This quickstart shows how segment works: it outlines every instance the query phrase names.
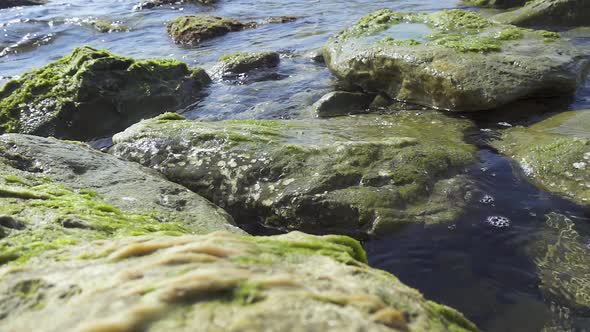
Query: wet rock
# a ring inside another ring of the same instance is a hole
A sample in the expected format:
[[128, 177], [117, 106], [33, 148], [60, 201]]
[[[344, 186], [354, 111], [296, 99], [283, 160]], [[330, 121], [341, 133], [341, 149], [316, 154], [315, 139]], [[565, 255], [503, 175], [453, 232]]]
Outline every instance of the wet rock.
[[11, 8], [9, 7], [25, 6], [42, 5], [48, 2], [45, 0], [2, 0], [0, 3], [0, 9]]
[[299, 17], [291, 16], [277, 16], [273, 17], [270, 17], [265, 20], [265, 23], [274, 24], [280, 24], [293, 22], [299, 19]]
[[488, 7], [499, 8], [503, 9], [523, 6], [528, 0], [464, 0], [464, 3], [467, 4], [483, 7]]
[[0, 90], [0, 132], [15, 132], [62, 138], [83, 140], [110, 135], [125, 128], [141, 119], [185, 106], [197, 100], [202, 95], [202, 90], [211, 80], [201, 68], [189, 69], [186, 64], [170, 59], [136, 61], [129, 58], [117, 56], [103, 50], [98, 50], [88, 47], [75, 48], [73, 53], [44, 67], [24, 74], [21, 78], [7, 82]]
[[559, 35], [553, 32], [531, 30], [495, 23], [473, 12], [460, 10], [446, 10], [430, 14], [416, 13], [402, 13], [384, 9], [364, 17], [351, 27], [331, 38], [324, 49], [326, 63], [333, 73], [346, 83], [358, 86], [370, 93], [383, 93], [394, 99], [435, 108], [464, 111], [474, 111], [492, 109], [525, 98], [559, 96], [573, 93], [584, 76], [584, 71], [588, 66], [588, 55], [572, 46], [568, 41], [560, 39]]
[[144, 121], [115, 136], [112, 153], [122, 158], [138, 162], [161, 172], [168, 178], [184, 185], [223, 207], [239, 221], [260, 218], [266, 225], [283, 229], [295, 229], [313, 232], [359, 235], [384, 233], [411, 222], [435, 223], [451, 220], [459, 214], [465, 204], [465, 192], [468, 188], [465, 178], [459, 174], [463, 167], [473, 161], [473, 147], [463, 142], [463, 131], [471, 126], [470, 121], [453, 119], [438, 113], [401, 112], [390, 116], [376, 116], [340, 117], [327, 120], [277, 121], [257, 121], [247, 120], [212, 122], [154, 119]]
[[153, 8], [165, 5], [184, 4], [190, 3], [207, 4], [213, 4], [217, 2], [217, 0], [150, 0], [148, 1], [144, 1], [134, 6], [134, 10], [152, 9]]
[[266, 237], [240, 236], [220, 232], [202, 236], [160, 237], [148, 236], [111, 241], [102, 241], [46, 254], [19, 269], [0, 268], [0, 329], [8, 331], [26, 331], [42, 325], [45, 331], [211, 331], [431, 331], [477, 332], [477, 327], [456, 310], [427, 300], [416, 290], [410, 288], [388, 273], [370, 268], [365, 262], [365, 254], [358, 242], [342, 236], [315, 237], [296, 232], [285, 235]]
[[98, 19], [90, 24], [99, 32], [104, 33], [121, 32], [125, 32], [129, 31], [129, 27], [126, 26], [120, 22], [114, 22], [107, 20], [102, 19]]
[[357, 93], [341, 91], [334, 91], [325, 95], [315, 103], [312, 107], [315, 113], [319, 117], [327, 117], [340, 116], [344, 115], [362, 113], [366, 112], [373, 99], [373, 96], [362, 93]]
[[100, 153], [81, 143], [68, 143], [52, 139], [16, 134], [0, 135], [0, 226], [9, 234], [0, 240], [0, 264], [13, 261], [22, 262], [47, 250], [92, 240], [160, 232], [167, 234], [183, 234], [204, 233], [220, 230], [226, 230], [241, 233], [233, 224], [231, 217], [205, 199], [176, 184], [169, 182], [156, 172], [133, 163], [126, 162], [104, 153]]
[[590, 0], [536, 0], [528, 1], [524, 6], [513, 11], [496, 15], [491, 18], [494, 20], [520, 26], [533, 27], [544, 26], [542, 27], [563, 26], [586, 26], [590, 25]]
[[255, 53], [251, 52], [239, 52], [237, 53], [229, 54], [222, 56], [219, 60], [219, 64], [212, 69], [213, 74], [211, 75], [214, 77], [222, 76], [226, 74], [239, 74], [246, 73], [253, 70], [261, 68], [270, 68], [277, 67], [280, 62], [280, 55], [276, 52], [259, 52]]
[[187, 45], [197, 45], [203, 41], [224, 35], [230, 32], [240, 31], [246, 29], [255, 27], [257, 24], [254, 22], [242, 22], [236, 19], [213, 16], [200, 15], [198, 16], [182, 16], [175, 19], [168, 23], [167, 28], [168, 33], [176, 43]]
[[493, 144], [503, 153], [513, 158], [522, 168], [526, 176], [541, 188], [568, 198], [580, 204], [590, 205], [590, 133], [588, 129], [590, 125], [590, 110], [583, 111], [565, 112], [528, 127], [515, 127], [504, 131], [501, 139]]

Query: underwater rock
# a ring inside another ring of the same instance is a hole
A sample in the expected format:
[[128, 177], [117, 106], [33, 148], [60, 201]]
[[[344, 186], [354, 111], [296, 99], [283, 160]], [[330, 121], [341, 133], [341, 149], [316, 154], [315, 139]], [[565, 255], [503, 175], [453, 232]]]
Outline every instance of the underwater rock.
[[94, 150], [82, 143], [65, 142], [50, 138], [17, 134], [0, 135], [0, 234], [0, 264], [12, 261], [22, 262], [44, 251], [91, 240], [162, 232], [168, 234], [185, 234], [206, 233], [219, 230], [226, 230], [238, 233], [243, 233], [234, 226], [230, 216], [207, 200], [183, 187], [168, 181], [154, 171]]
[[535, 184], [546, 190], [563, 196], [581, 204], [590, 205], [590, 130], [590, 110], [582, 110], [562, 113], [528, 127], [515, 127], [503, 131], [501, 140], [493, 142], [493, 145], [503, 153], [514, 159], [522, 168], [526, 176], [532, 179]]
[[134, 6], [134, 10], [150, 9], [161, 6], [165, 5], [182, 4], [190, 3], [207, 4], [213, 4], [217, 2], [217, 0], [150, 0], [148, 1], [144, 1]]
[[426, 300], [419, 292], [403, 284], [394, 276], [366, 265], [365, 254], [359, 243], [344, 236], [317, 237], [297, 232], [273, 237], [237, 236], [222, 231], [207, 235], [171, 237], [144, 236], [113, 241], [102, 241], [48, 253], [19, 268], [0, 268], [0, 329], [4, 331], [27, 331], [43, 325], [43, 331], [117, 331], [121, 332], [144, 331], [373, 331], [403, 331], [461, 332], [478, 331], [476, 326], [454, 309]]
[[213, 16], [200, 15], [198, 16], [183, 16], [176, 18], [167, 24], [167, 29], [168, 33], [176, 43], [195, 46], [203, 41], [224, 35], [228, 33], [256, 27], [258, 23], [252, 22], [242, 22], [236, 19]]
[[538, 269], [540, 281], [540, 288], [548, 298], [574, 309], [590, 312], [590, 248], [587, 240], [579, 234], [573, 221], [565, 216], [557, 213], [550, 213], [546, 218], [546, 229], [535, 240], [528, 249], [530, 255], [534, 258], [534, 262]]
[[73, 53], [44, 67], [25, 74], [18, 79], [7, 82], [0, 90], [0, 132], [15, 132], [70, 139], [83, 140], [106, 136], [124, 129], [143, 118], [149, 117], [188, 105], [199, 98], [204, 88], [211, 80], [202, 68], [189, 69], [186, 64], [170, 59], [146, 60], [136, 61], [130, 58], [117, 56], [103, 50], [98, 50], [88, 47], [75, 48]]
[[429, 14], [396, 12], [388, 9], [383, 9], [362, 18], [354, 25], [331, 38], [323, 49], [327, 65], [335, 75], [345, 82], [360, 87], [369, 93], [383, 93], [397, 100], [434, 108], [464, 111], [475, 111], [491, 109], [525, 98], [560, 96], [573, 93], [584, 77], [584, 73], [589, 63], [589, 56], [561, 38], [557, 33], [539, 30], [531, 30], [493, 22], [473, 12], [461, 10], [445, 10]]
[[334, 91], [325, 95], [316, 102], [312, 107], [315, 114], [319, 117], [327, 117], [340, 116], [349, 114], [364, 113], [369, 107], [374, 98], [373, 96], [362, 93], [357, 93], [341, 91]]
[[488, 7], [504, 9], [509, 8], [519, 7], [525, 4], [529, 0], [462, 0], [466, 4], [482, 7]]
[[219, 64], [212, 69], [212, 76], [215, 77], [222, 76], [228, 74], [242, 74], [260, 68], [270, 68], [277, 67], [280, 62], [280, 55], [276, 52], [239, 52], [237, 53], [229, 54], [222, 56], [219, 60]]
[[9, 7], [25, 6], [42, 5], [47, 3], [47, 1], [45, 0], [2, 0], [0, 3], [0, 9], [11, 8]]
[[109, 20], [101, 19], [99, 19], [95, 21], [90, 24], [99, 32], [104, 33], [121, 32], [125, 32], [129, 31], [129, 27], [126, 26], [119, 22], [113, 22]]
[[471, 127], [471, 121], [451, 118], [436, 112], [407, 112], [386, 116], [369, 115], [293, 121], [249, 120], [206, 122], [184, 120], [177, 114], [170, 119], [167, 115], [141, 122], [116, 135], [111, 152], [119, 157], [145, 165], [161, 172], [170, 180], [180, 183], [224, 208], [238, 220], [260, 220], [270, 227], [301, 230], [311, 232], [347, 234], [362, 236], [392, 231], [407, 223], [418, 222], [434, 223], [451, 220], [458, 216], [466, 202], [467, 180], [459, 172], [474, 159], [474, 147], [463, 141], [464, 131]]
[[491, 18], [494, 20], [500, 22], [529, 27], [542, 26], [542, 27], [563, 26], [571, 27], [576, 26], [586, 26], [590, 25], [590, 0], [534, 0], [528, 2], [522, 7], [512, 11], [496, 15]]

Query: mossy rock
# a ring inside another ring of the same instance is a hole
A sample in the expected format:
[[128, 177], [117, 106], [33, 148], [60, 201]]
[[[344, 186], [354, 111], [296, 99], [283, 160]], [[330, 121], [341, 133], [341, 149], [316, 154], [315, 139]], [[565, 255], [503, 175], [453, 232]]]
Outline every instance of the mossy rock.
[[536, 184], [546, 190], [563, 196], [583, 205], [590, 205], [590, 130], [590, 110], [565, 112], [528, 127], [516, 127], [504, 131], [500, 140], [493, 143], [501, 152], [513, 158], [521, 167], [526, 175]]
[[243, 233], [233, 225], [231, 217], [208, 201], [180, 186], [163, 179], [159, 174], [133, 163], [126, 162], [109, 155], [94, 150], [80, 143], [70, 143], [34, 136], [15, 134], [0, 135], [0, 264], [11, 262], [21, 263], [45, 251], [92, 240], [161, 232], [167, 234], [183, 234], [206, 233], [219, 230], [226, 230], [238, 233]]
[[150, 0], [148, 1], [144, 1], [134, 6], [134, 10], [150, 9], [166, 5], [183, 4], [191, 3], [208, 5], [217, 3], [217, 0]]
[[242, 22], [236, 19], [215, 16], [201, 15], [195, 16], [182, 16], [176, 18], [167, 24], [167, 32], [176, 43], [195, 46], [203, 41], [224, 35], [228, 33], [255, 27], [257, 24], [254, 22]]
[[201, 68], [189, 69], [186, 64], [170, 59], [138, 61], [89, 47], [75, 48], [73, 53], [44, 67], [24, 74], [18, 79], [7, 82], [0, 90], [0, 132], [13, 132], [82, 140], [111, 135], [144, 118], [149, 117], [168, 111], [172, 111], [196, 101], [211, 80]]
[[527, 3], [528, 0], [463, 0], [464, 4], [472, 5], [480, 7], [487, 7], [504, 9], [509, 8], [519, 7]]
[[0, 268], [0, 329], [8, 331], [27, 331], [40, 326], [46, 331], [189, 331], [399, 331], [464, 332], [478, 331], [475, 325], [454, 309], [426, 300], [419, 292], [404, 285], [394, 276], [367, 266], [359, 243], [343, 236], [318, 237], [296, 232], [285, 235], [266, 237], [241, 236], [219, 232], [201, 236], [163, 237], [146, 236], [112, 241], [102, 241], [48, 253], [20, 268]]
[[280, 55], [276, 52], [236, 52], [238, 53], [227, 54], [218, 59], [219, 64], [211, 70], [215, 73], [211, 76], [222, 76], [226, 74], [240, 74], [247, 73], [253, 70], [267, 68], [273, 68], [278, 66], [280, 62]]
[[294, 229], [317, 233], [335, 233], [362, 236], [392, 231], [407, 223], [418, 222], [436, 223], [452, 220], [460, 214], [465, 203], [466, 179], [458, 173], [474, 159], [474, 147], [463, 142], [464, 131], [472, 127], [470, 121], [451, 118], [435, 112], [401, 112], [390, 116], [339, 117], [326, 120], [279, 121], [237, 121], [205, 122], [156, 118], [144, 121], [115, 136], [112, 154], [158, 170], [174, 181], [182, 184], [225, 208], [238, 222], [262, 219], [266, 225], [283, 229]]
[[563, 27], [586, 26], [590, 25], [590, 0], [534, 0], [528, 2], [522, 7], [512, 11], [493, 16], [492, 19], [501, 22], [528, 27]]
[[388, 9], [384, 9], [363, 17], [354, 25], [331, 38], [324, 48], [324, 57], [329, 68], [340, 79], [369, 93], [383, 93], [394, 99], [434, 108], [462, 111], [476, 111], [492, 109], [525, 98], [560, 96], [573, 93], [584, 76], [584, 70], [589, 64], [589, 57], [554, 32], [527, 29], [493, 22], [471, 11], [457, 10], [445, 10], [429, 14], [396, 12]]
[[42, 5], [48, 2], [45, 0], [2, 0], [0, 3], [0, 9], [11, 8], [9, 7], [25, 6]]

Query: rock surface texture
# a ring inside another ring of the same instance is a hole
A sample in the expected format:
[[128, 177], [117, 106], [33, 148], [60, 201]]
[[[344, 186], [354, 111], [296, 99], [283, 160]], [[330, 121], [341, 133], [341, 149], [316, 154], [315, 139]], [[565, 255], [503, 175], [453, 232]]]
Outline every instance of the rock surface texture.
[[197, 100], [210, 79], [203, 69], [189, 69], [186, 64], [173, 60], [145, 60], [139, 61], [114, 55], [106, 51], [85, 47], [75, 48], [73, 53], [44, 67], [25, 74], [21, 78], [7, 82], [0, 90], [0, 132], [15, 132], [62, 138], [83, 140], [110, 135], [127, 127], [143, 118], [149, 117], [185, 106]]
[[162, 237], [139, 237], [113, 241], [103, 241], [47, 254], [20, 268], [0, 268], [0, 330], [5, 331], [27, 331], [43, 325], [44, 332], [71, 330], [83, 332], [114, 331], [123, 332], [146, 331], [431, 331], [465, 332], [478, 331], [476, 327], [453, 309], [425, 300], [420, 293], [404, 285], [393, 276], [367, 266], [363, 250], [356, 241], [342, 236], [316, 237], [299, 233], [270, 237], [235, 236], [225, 232], [200, 236]]
[[204, 122], [183, 120], [179, 115], [164, 115], [154, 119], [144, 121], [115, 136], [112, 153], [127, 160], [134, 161], [162, 172], [171, 180], [182, 184], [218, 204], [240, 220], [253, 220], [261, 217], [266, 225], [283, 229], [294, 229], [325, 233], [331, 232], [356, 235], [380, 233], [410, 222], [436, 222], [449, 220], [457, 216], [465, 204], [466, 178], [457, 174], [474, 159], [474, 147], [463, 142], [463, 132], [471, 126], [470, 121], [454, 119], [435, 112], [402, 112], [391, 116], [340, 117], [327, 120], [287, 121], [238, 121]]
[[503, 153], [513, 158], [521, 167], [526, 175], [542, 188], [570, 199], [580, 204], [590, 205], [590, 130], [590, 110], [584, 110], [562, 113], [533, 125], [529, 127], [517, 127], [509, 129], [504, 132], [500, 141], [496, 141], [494, 145]]
[[569, 27], [590, 25], [590, 0], [536, 0], [528, 1], [524, 6], [513, 11], [496, 15], [492, 19], [497, 21], [521, 26], [542, 27], [551, 27], [562, 26]]
[[219, 230], [225, 230], [239, 233], [243, 232], [233, 226], [229, 215], [205, 199], [176, 184], [170, 182], [151, 170], [94, 150], [80, 143], [70, 143], [34, 136], [15, 134], [0, 135], [0, 264], [12, 261], [22, 262], [44, 251], [91, 240], [160, 232], [174, 234], [206, 233]]
[[224, 35], [228, 33], [255, 27], [257, 24], [254, 22], [242, 22], [237, 19], [213, 16], [200, 15], [196, 16], [182, 16], [175, 19], [168, 23], [167, 28], [168, 33], [176, 43], [187, 45], [197, 45], [203, 41]]
[[327, 65], [336, 76], [350, 84], [358, 86], [370, 93], [384, 93], [395, 99], [415, 104], [436, 108], [463, 111], [475, 111], [491, 109], [525, 98], [560, 96], [573, 93], [582, 79], [589, 62], [587, 54], [578, 50], [555, 33], [541, 30], [530, 30], [493, 22], [473, 12], [460, 10], [446, 10], [430, 14], [397, 12], [385, 9], [364, 17], [351, 27], [331, 38], [324, 48], [324, 55]]

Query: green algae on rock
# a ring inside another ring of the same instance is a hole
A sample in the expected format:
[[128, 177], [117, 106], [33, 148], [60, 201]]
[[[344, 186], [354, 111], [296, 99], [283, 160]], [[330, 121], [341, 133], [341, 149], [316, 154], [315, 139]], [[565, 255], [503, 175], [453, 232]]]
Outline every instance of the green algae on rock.
[[91, 23], [94, 28], [99, 32], [104, 33], [121, 32], [125, 32], [129, 31], [129, 27], [128, 27], [123, 24], [119, 22], [115, 22], [108, 20], [103, 19], [99, 19]]
[[585, 239], [576, 230], [574, 222], [565, 216], [556, 213], [552, 213], [546, 216], [546, 229], [540, 239], [529, 248], [530, 254], [534, 256], [535, 264], [538, 268], [541, 282], [540, 287], [549, 298], [560, 299], [559, 303], [568, 303], [569, 307], [585, 309], [590, 308], [590, 257]]
[[238, 53], [227, 54], [218, 59], [219, 63], [211, 69], [211, 77], [216, 77], [223, 76], [227, 74], [242, 74], [260, 68], [273, 68], [278, 66], [280, 62], [280, 55], [276, 52], [236, 52]]
[[522, 168], [527, 176], [542, 188], [570, 199], [580, 204], [590, 205], [590, 133], [588, 129], [590, 125], [590, 110], [562, 113], [528, 127], [515, 127], [504, 131], [500, 140], [493, 143], [501, 152], [513, 158]]
[[339, 78], [370, 93], [384, 93], [397, 100], [435, 108], [463, 111], [474, 111], [492, 109], [525, 98], [558, 96], [573, 93], [583, 78], [590, 58], [554, 32], [531, 30], [493, 22], [473, 12], [461, 10], [446, 10], [429, 14], [396, 12], [388, 9], [384, 9], [363, 17], [354, 25], [331, 38], [324, 48], [324, 57], [329, 68]]
[[101, 241], [48, 253], [17, 269], [8, 267], [0, 268], [0, 330], [23, 331], [42, 325], [47, 332], [70, 330], [85, 332], [112, 331], [128, 332], [137, 331], [349, 331], [406, 331], [461, 332], [478, 331], [476, 326], [454, 309], [426, 300], [419, 292], [403, 284], [394, 276], [366, 265], [360, 243], [342, 236], [317, 237], [296, 232], [284, 235], [268, 237], [241, 236], [219, 232], [200, 236], [162, 237], [145, 236], [111, 241]]
[[237, 19], [213, 16], [201, 15], [196, 16], [184, 16], [178, 17], [167, 24], [167, 32], [176, 43], [187, 45], [197, 45], [203, 41], [224, 35], [230, 32], [240, 31], [246, 29], [255, 27], [257, 24], [254, 22], [242, 22]]
[[294, 229], [314, 232], [358, 235], [383, 233], [412, 222], [432, 223], [450, 220], [458, 216], [465, 204], [466, 179], [458, 173], [474, 159], [474, 147], [463, 142], [463, 134], [471, 125], [470, 121], [451, 118], [436, 112], [407, 112], [387, 116], [338, 117], [325, 120], [279, 121], [260, 120], [209, 122], [155, 119], [146, 120], [114, 136], [113, 154], [158, 170], [174, 181], [182, 184], [223, 207], [239, 221], [261, 219], [269, 226], [284, 229]]
[[210, 79], [203, 69], [189, 69], [186, 64], [170, 59], [136, 61], [132, 59], [114, 55], [106, 51], [85, 47], [75, 48], [73, 53], [44, 67], [25, 74], [18, 79], [7, 82], [0, 90], [0, 132], [13, 132], [82, 140], [105, 136], [124, 129], [143, 118], [149, 117], [185, 106], [197, 100]]
[[180, 186], [163, 179], [159, 174], [138, 165], [120, 160], [109, 155], [95, 151], [79, 143], [69, 143], [33, 136], [14, 134], [0, 135], [0, 234], [0, 264], [12, 261], [23, 262], [47, 250], [92, 240], [160, 232], [171, 234], [183, 234], [204, 233], [221, 230], [243, 233], [233, 225], [231, 217], [208, 201]]
[[551, 27], [564, 26], [568, 27], [579, 26], [586, 26], [590, 25], [590, 0], [534, 0], [528, 2], [522, 7], [515, 10], [493, 16], [492, 19], [501, 22], [522, 26], [536, 26]]

